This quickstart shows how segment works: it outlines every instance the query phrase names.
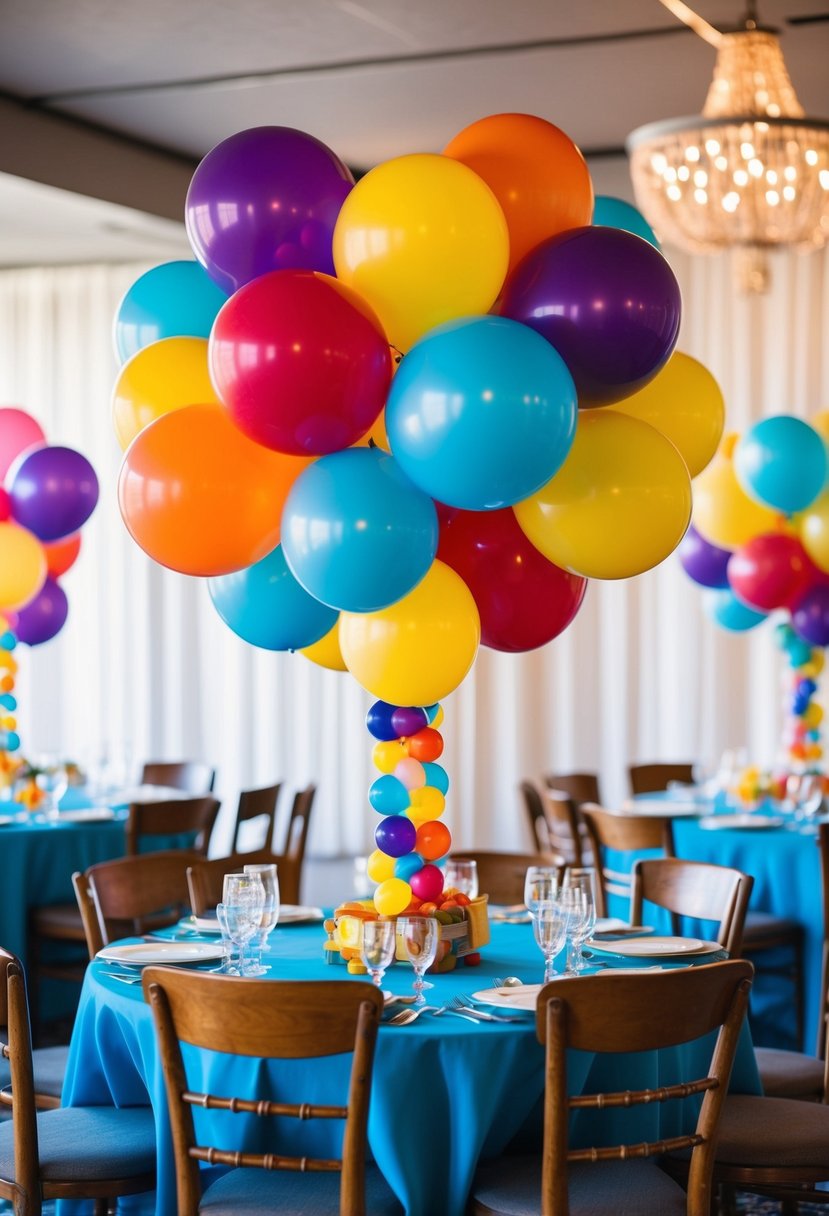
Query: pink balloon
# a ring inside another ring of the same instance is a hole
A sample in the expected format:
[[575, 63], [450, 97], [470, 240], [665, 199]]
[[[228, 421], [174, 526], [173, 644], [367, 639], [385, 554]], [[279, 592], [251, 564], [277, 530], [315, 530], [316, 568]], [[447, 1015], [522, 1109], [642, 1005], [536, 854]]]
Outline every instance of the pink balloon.
[[17, 457], [28, 448], [45, 443], [46, 439], [45, 434], [39, 424], [31, 415], [16, 407], [0, 407], [0, 478], [4, 478]]
[[426, 783], [426, 775], [422, 763], [412, 758], [405, 758], [398, 762], [394, 770], [394, 776], [400, 780], [407, 790], [411, 790], [423, 787]]
[[423, 901], [435, 901], [442, 892], [444, 879], [442, 871], [436, 866], [427, 864], [410, 876], [409, 880], [413, 893]]

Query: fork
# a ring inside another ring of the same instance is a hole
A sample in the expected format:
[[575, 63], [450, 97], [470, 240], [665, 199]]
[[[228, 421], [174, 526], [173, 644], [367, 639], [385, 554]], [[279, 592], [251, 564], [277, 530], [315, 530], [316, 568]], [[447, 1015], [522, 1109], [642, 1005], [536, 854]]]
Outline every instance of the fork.
[[437, 1013], [440, 1011], [433, 1007], [425, 1005], [415, 1008], [407, 1008], [400, 1011], [389, 1019], [381, 1023], [386, 1026], [397, 1026], [406, 1025], [412, 1023], [423, 1013], [428, 1012]]
[[493, 1014], [486, 1010], [477, 1008], [470, 999], [459, 994], [450, 998], [448, 1003], [449, 1011], [458, 1012], [462, 1011], [467, 1012], [475, 1019], [490, 1022], [525, 1022], [524, 1018], [508, 1014], [504, 1015]]

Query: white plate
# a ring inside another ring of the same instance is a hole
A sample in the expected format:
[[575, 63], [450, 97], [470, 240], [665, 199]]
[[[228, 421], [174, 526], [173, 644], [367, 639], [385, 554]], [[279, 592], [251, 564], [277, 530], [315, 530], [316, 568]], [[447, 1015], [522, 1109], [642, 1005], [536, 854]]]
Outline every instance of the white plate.
[[534, 1011], [538, 995], [543, 985], [539, 984], [512, 987], [488, 989], [473, 993], [474, 999], [506, 1009], [520, 1009]]
[[115, 818], [115, 812], [112, 808], [102, 807], [98, 808], [90, 807], [59, 811], [56, 822], [79, 823], [102, 821], [107, 821]]
[[277, 927], [287, 924], [320, 922], [324, 919], [324, 914], [321, 908], [313, 906], [287, 905], [281, 905]]
[[692, 938], [667, 936], [659, 937], [654, 936], [607, 943], [597, 942], [592, 939], [584, 943], [586, 947], [593, 951], [628, 957], [654, 957], [664, 955], [697, 954], [722, 950], [719, 944]]
[[620, 809], [620, 813], [625, 815], [650, 816], [665, 818], [698, 817], [705, 814], [710, 804], [663, 799], [646, 799], [627, 800]]
[[760, 814], [743, 813], [709, 816], [701, 819], [698, 826], [702, 829], [707, 830], [750, 829], [770, 829], [782, 827], [784, 823], [783, 817], [775, 816], [768, 816]]
[[216, 915], [200, 917], [190, 916], [182, 922], [183, 927], [196, 929], [205, 934], [211, 934], [220, 935], [221, 932]]
[[15, 822], [14, 816], [6, 815], [0, 815], [0, 826], [5, 826], [11, 824]]
[[154, 942], [145, 943], [109, 946], [99, 951], [97, 957], [105, 961], [138, 966], [153, 964], [193, 964], [210, 960], [218, 960], [224, 958], [224, 948], [218, 944], [194, 942], [173, 942], [167, 943]]
[[138, 786], [115, 790], [108, 797], [116, 804], [134, 803], [141, 803], [176, 800], [186, 800], [194, 797], [192, 793], [171, 787], [146, 784]]

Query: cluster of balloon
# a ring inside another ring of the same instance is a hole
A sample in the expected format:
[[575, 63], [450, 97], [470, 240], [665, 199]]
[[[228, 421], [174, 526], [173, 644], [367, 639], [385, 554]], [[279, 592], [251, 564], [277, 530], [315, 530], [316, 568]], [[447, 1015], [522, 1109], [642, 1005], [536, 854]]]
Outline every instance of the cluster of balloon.
[[723, 425], [722, 398], [704, 367], [674, 350], [681, 317], [677, 282], [643, 216], [618, 199], [595, 200], [587, 166], [575, 144], [555, 125], [530, 115], [500, 114], [474, 121], [438, 154], [405, 155], [378, 165], [356, 183], [341, 159], [311, 135], [276, 125], [239, 132], [213, 148], [196, 170], [186, 200], [186, 228], [197, 262], [163, 264], [144, 275], [128, 290], [115, 319], [116, 348], [123, 363], [112, 398], [115, 432], [126, 451], [119, 481], [120, 510], [130, 534], [151, 558], [174, 570], [206, 578], [216, 611], [240, 638], [268, 650], [301, 650], [321, 665], [350, 672], [373, 696], [399, 708], [435, 704], [463, 681], [481, 642], [499, 651], [526, 652], [552, 640], [575, 619], [589, 578], [624, 579], [653, 568], [677, 547], [691, 516], [691, 480], [715, 453]]
[[767, 416], [742, 435], [727, 436], [715, 461], [696, 482], [693, 525], [677, 551], [684, 570], [705, 592], [705, 609], [717, 624], [733, 632], [745, 632], [762, 623], [772, 612], [783, 612], [788, 618], [778, 623], [777, 639], [797, 679], [788, 709], [795, 719], [786, 724], [785, 747], [787, 759], [795, 765], [813, 764], [823, 756], [816, 733], [823, 712], [812, 700], [823, 661], [822, 649], [829, 644], [829, 492], [826, 487], [829, 464], [825, 439], [829, 438], [829, 414], [824, 412], [808, 423], [790, 415]]
[[441, 864], [449, 852], [452, 837], [448, 828], [441, 821], [450, 780], [443, 767], [436, 763], [443, 751], [443, 739], [437, 728], [443, 721], [443, 709], [438, 703], [425, 707], [397, 706], [377, 700], [367, 713], [367, 728], [376, 741], [372, 760], [381, 774], [369, 788], [369, 802], [382, 817], [375, 831], [376, 848], [368, 859], [367, 876], [378, 885], [374, 894], [375, 909], [382, 916], [395, 916], [437, 902], [444, 888]]
[[34, 647], [53, 638], [63, 626], [68, 614], [67, 596], [57, 580], [74, 564], [80, 549], [80, 529], [94, 511], [98, 496], [98, 481], [89, 460], [74, 449], [48, 444], [41, 426], [29, 413], [16, 407], [0, 407], [0, 671], [0, 778], [14, 767], [8, 756], [21, 748], [15, 715], [17, 704], [14, 692], [17, 663], [13, 653], [19, 641]]

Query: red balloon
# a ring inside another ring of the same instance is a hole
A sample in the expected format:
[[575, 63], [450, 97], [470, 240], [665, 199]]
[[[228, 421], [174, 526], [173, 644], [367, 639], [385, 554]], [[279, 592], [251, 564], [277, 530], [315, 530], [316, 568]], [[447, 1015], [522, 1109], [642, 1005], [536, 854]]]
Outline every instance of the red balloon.
[[407, 741], [408, 756], [423, 763], [436, 761], [443, 752], [444, 745], [442, 736], [435, 728], [425, 727], [415, 734], [409, 737]]
[[783, 533], [765, 533], [754, 537], [734, 553], [727, 563], [728, 580], [736, 596], [750, 606], [766, 612], [795, 606], [809, 588], [829, 580], [812, 562], [801, 543], [796, 537]]
[[79, 555], [81, 544], [81, 537], [79, 532], [60, 540], [43, 545], [44, 552], [46, 557], [48, 575], [54, 579], [58, 578], [71, 568]]
[[443, 891], [443, 871], [432, 864], [427, 864], [410, 876], [409, 882], [414, 893], [423, 901], [435, 901]]
[[523, 533], [511, 509], [477, 512], [441, 508], [438, 557], [456, 571], [467, 584], [476, 602], [481, 620], [481, 642], [490, 648], [510, 652], [528, 651], [546, 644], [569, 626], [581, 606], [587, 586], [586, 578], [563, 570], [543, 557]]
[[209, 344], [209, 364], [212, 381], [233, 422], [251, 439], [266, 447], [291, 455], [324, 455], [354, 444], [372, 427], [384, 404], [393, 368], [387, 339], [373, 310], [357, 293], [330, 276], [315, 272], [286, 270], [268, 273], [248, 283], [232, 295], [216, 317]]
[[11, 517], [11, 501], [8, 492], [0, 485], [0, 522], [7, 522]]

